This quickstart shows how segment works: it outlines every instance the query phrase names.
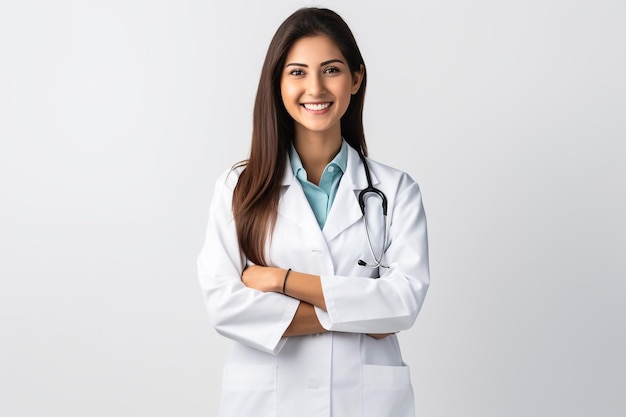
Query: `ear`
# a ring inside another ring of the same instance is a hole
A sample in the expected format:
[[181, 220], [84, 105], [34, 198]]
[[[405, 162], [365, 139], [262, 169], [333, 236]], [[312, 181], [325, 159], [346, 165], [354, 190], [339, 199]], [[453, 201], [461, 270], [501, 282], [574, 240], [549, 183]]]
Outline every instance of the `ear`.
[[364, 67], [361, 63], [359, 70], [353, 73], [352, 76], [352, 83], [351, 94], [353, 95], [357, 93], [359, 91], [361, 83], [363, 79], [364, 73]]

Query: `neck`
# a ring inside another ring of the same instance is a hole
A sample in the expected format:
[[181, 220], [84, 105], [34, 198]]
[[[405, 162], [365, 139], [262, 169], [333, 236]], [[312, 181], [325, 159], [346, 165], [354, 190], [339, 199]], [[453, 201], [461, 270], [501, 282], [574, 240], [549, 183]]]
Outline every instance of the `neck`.
[[307, 173], [308, 180], [318, 185], [325, 167], [340, 152], [342, 141], [340, 132], [330, 135], [328, 133], [308, 132], [299, 135], [297, 131], [294, 140], [294, 145], [302, 162], [302, 164]]

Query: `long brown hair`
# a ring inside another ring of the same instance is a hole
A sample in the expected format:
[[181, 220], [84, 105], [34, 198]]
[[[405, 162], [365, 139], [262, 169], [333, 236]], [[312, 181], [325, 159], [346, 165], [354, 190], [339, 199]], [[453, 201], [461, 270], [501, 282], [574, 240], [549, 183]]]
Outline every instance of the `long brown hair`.
[[281, 185], [290, 145], [294, 134], [294, 122], [283, 104], [280, 88], [281, 77], [287, 54], [294, 43], [302, 37], [324, 35], [333, 40], [346, 60], [350, 71], [354, 74], [363, 66], [363, 76], [359, 91], [352, 96], [348, 109], [341, 119], [341, 134], [351, 146], [367, 155], [362, 118], [366, 83], [366, 74], [364, 62], [352, 32], [342, 18], [332, 10], [317, 8], [302, 8], [293, 13], [278, 28], [269, 46], [261, 72], [253, 114], [253, 129], [249, 159], [239, 163], [234, 167], [244, 167], [234, 191], [232, 205], [239, 245], [244, 255], [255, 264], [266, 265], [264, 253], [266, 240], [275, 225]]

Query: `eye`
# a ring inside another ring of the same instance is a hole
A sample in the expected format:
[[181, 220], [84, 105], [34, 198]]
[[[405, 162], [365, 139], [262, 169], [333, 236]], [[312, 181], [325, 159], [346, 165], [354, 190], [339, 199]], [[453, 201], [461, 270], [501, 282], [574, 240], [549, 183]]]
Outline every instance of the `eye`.
[[304, 75], [304, 71], [300, 69], [294, 69], [289, 72], [289, 75], [296, 76], [302, 76]]
[[339, 68], [335, 67], [328, 67], [323, 70], [324, 74], [333, 74], [338, 73], [340, 72]]

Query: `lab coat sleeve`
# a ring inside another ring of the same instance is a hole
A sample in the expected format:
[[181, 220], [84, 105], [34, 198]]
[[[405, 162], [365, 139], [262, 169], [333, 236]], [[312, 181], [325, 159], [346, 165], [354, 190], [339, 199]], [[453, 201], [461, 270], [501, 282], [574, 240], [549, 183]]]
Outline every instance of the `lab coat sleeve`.
[[329, 331], [336, 331], [360, 333], [393, 333], [408, 329], [413, 325], [422, 306], [429, 284], [429, 270], [426, 219], [419, 187], [407, 174], [403, 175], [393, 208], [393, 214], [389, 228], [389, 244], [384, 258], [391, 268], [381, 268], [382, 277], [376, 279], [353, 276], [320, 276], [326, 304], [326, 312], [316, 307], [316, 312], [322, 326]]
[[238, 175], [235, 171], [222, 175], [216, 183], [213, 199], [211, 203], [205, 242], [197, 261], [200, 284], [211, 323], [218, 333], [235, 341], [271, 354], [278, 354], [287, 338], [282, 335], [291, 322], [299, 303], [297, 300], [275, 293], [266, 293], [246, 287], [240, 279], [246, 262], [239, 248], [232, 211], [232, 194]]

